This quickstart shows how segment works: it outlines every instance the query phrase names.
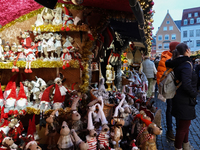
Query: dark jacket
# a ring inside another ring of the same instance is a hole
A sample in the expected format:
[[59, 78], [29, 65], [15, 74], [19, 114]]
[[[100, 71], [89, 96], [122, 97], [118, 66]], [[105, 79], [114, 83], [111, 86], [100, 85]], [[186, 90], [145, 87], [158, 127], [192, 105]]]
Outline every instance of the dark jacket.
[[166, 67], [170, 68], [174, 68], [175, 79], [180, 81], [181, 82], [182, 82], [181, 86], [177, 89], [176, 94], [172, 100], [172, 115], [177, 118], [180, 119], [187, 120], [191, 120], [196, 118], [195, 106], [196, 104], [196, 97], [198, 93], [197, 90], [197, 76], [190, 64], [186, 61], [190, 61], [190, 58], [186, 56], [182, 56], [184, 57], [179, 57], [173, 60], [167, 60], [165, 64], [166, 64]]

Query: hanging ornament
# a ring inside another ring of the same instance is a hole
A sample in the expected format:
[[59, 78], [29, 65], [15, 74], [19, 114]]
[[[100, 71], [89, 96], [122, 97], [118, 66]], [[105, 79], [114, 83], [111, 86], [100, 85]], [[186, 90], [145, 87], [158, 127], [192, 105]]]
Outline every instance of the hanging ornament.
[[151, 23], [155, 21], [151, 18], [150, 21]]
[[150, 28], [153, 30], [154, 30], [154, 27]]
[[154, 4], [153, 0], [150, 4], [150, 6], [153, 6]]

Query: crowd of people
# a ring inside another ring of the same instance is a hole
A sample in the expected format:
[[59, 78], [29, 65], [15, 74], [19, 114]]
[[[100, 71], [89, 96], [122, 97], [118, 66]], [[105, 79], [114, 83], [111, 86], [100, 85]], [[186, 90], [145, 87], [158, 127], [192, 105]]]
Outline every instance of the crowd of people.
[[[147, 98], [154, 97], [158, 97], [158, 86], [161, 78], [163, 74], [167, 69], [172, 68], [174, 72], [176, 82], [177, 80], [180, 83], [175, 82], [175, 86], [181, 83], [179, 87], [177, 88], [175, 96], [171, 99], [166, 99], [167, 108], [166, 111], [166, 122], [167, 130], [166, 134], [167, 138], [173, 141], [175, 146], [175, 150], [190, 150], [191, 146], [188, 140], [189, 130], [190, 125], [192, 120], [196, 118], [195, 106], [197, 103], [196, 99], [200, 85], [200, 59], [197, 59], [193, 62], [191, 59], [191, 53], [190, 49], [186, 44], [177, 42], [171, 42], [169, 46], [169, 50], [162, 52], [161, 56], [157, 56], [153, 61], [147, 56], [144, 57], [144, 61], [141, 64], [140, 71], [144, 72], [148, 80], [148, 85]], [[176, 134], [174, 135], [172, 124], [172, 117], [175, 117], [176, 123]]]

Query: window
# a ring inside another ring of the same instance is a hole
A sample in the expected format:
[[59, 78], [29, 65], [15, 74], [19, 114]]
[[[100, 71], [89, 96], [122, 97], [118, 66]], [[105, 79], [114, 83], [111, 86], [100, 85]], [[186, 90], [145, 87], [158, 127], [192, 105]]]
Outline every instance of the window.
[[200, 37], [200, 29], [196, 29], [196, 37]]
[[171, 40], [175, 40], [176, 38], [176, 34], [172, 34], [171, 36]]
[[158, 44], [158, 49], [162, 49], [162, 44]]
[[183, 37], [187, 37], [187, 31], [183, 31]]
[[187, 45], [187, 41], [183, 41], [183, 43]]
[[169, 35], [165, 35], [165, 40], [169, 40]]
[[198, 16], [198, 12], [195, 12], [194, 15], [194, 17], [197, 17]]
[[158, 41], [161, 41], [162, 39], [162, 35], [159, 35], [158, 37]]
[[188, 46], [191, 48], [194, 47], [194, 41], [193, 40], [189, 40], [188, 42]]
[[164, 45], [164, 49], [169, 49], [169, 43], [165, 43]]
[[184, 21], [184, 25], [187, 25], [188, 24], [188, 20], [186, 18]]
[[173, 30], [173, 26], [169, 26], [169, 30]]
[[188, 15], [188, 18], [192, 17], [192, 14], [190, 12]]
[[194, 18], [190, 19], [190, 24], [194, 24], [194, 19], [192, 19]]
[[189, 33], [190, 33], [190, 37], [194, 37], [194, 30], [190, 30]]
[[163, 27], [163, 31], [167, 31], [167, 27]]
[[156, 47], [153, 47], [153, 50], [156, 50]]
[[196, 21], [196, 23], [200, 23], [200, 18], [197, 18]]
[[196, 40], [196, 47], [200, 47], [200, 40]]
[[170, 24], [170, 21], [166, 21], [166, 24]]

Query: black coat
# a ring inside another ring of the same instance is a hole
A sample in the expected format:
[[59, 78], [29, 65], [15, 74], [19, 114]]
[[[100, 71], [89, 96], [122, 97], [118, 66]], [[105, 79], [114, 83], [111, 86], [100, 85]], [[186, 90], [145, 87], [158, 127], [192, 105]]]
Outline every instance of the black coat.
[[173, 60], [167, 60], [165, 64], [166, 64], [166, 67], [173, 68], [174, 68], [174, 70], [175, 78], [181, 82], [182, 82], [181, 86], [178, 88], [174, 97], [172, 100], [172, 115], [178, 119], [189, 120], [195, 119], [196, 117], [195, 107], [196, 97], [198, 93], [197, 90], [197, 76], [192, 66], [192, 69], [191, 66], [188, 62], [185, 61], [190, 61], [190, 58], [186, 56], [182, 56], [184, 57], [179, 57]]

